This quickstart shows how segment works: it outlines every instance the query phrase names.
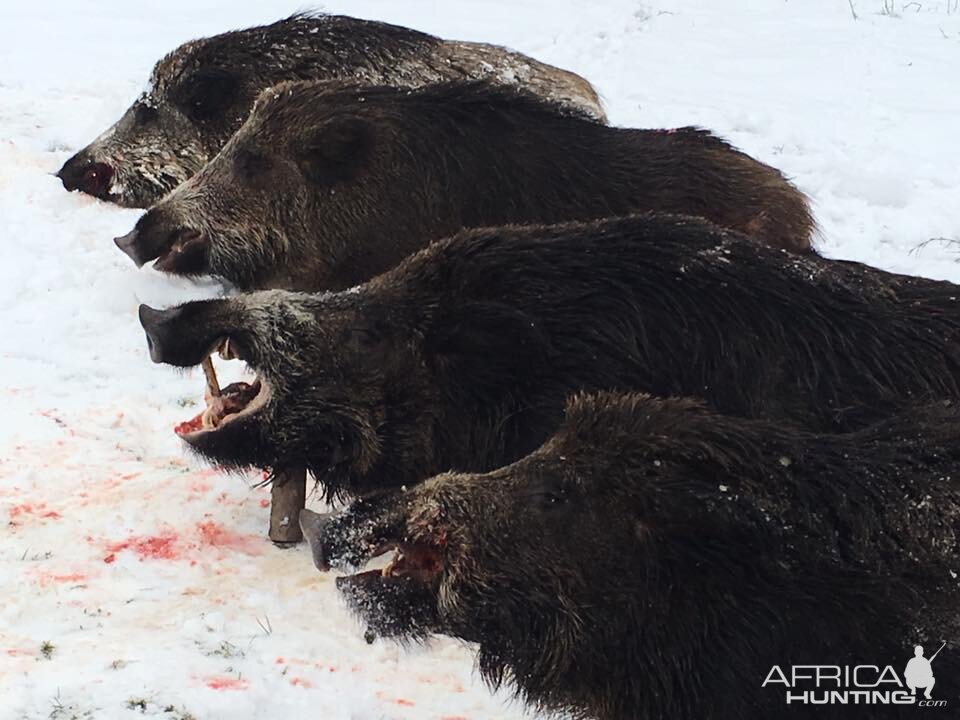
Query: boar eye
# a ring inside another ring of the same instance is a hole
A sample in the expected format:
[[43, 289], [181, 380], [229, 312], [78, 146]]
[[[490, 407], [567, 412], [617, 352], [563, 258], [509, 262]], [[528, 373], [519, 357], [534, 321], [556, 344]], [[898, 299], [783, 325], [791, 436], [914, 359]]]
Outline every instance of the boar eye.
[[558, 509], [564, 506], [569, 502], [571, 495], [567, 489], [562, 487], [539, 488], [530, 493], [530, 499], [543, 510], [551, 510]]
[[567, 498], [564, 494], [554, 493], [544, 493], [544, 501], [547, 506], [556, 506], [562, 504], [566, 502]]
[[135, 106], [134, 115], [136, 123], [141, 125], [148, 124], [155, 121], [158, 117], [158, 112], [156, 108], [150, 105], [144, 103], [140, 103]]

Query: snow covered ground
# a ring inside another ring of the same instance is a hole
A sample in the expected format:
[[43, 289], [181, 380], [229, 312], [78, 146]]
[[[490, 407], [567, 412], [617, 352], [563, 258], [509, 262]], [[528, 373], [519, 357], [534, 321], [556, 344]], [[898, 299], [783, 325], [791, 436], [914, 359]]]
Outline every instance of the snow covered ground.
[[[334, 591], [332, 578], [315, 573], [304, 549], [278, 550], [265, 541], [267, 493], [251, 487], [258, 478], [219, 475], [186, 456], [170, 428], [196, 411], [203, 380], [150, 364], [135, 313], [139, 302], [163, 305], [220, 292], [218, 285], [174, 282], [147, 269], [138, 272], [110, 241], [130, 228], [139, 214], [65, 192], [52, 174], [70, 154], [114, 121], [143, 86], [153, 62], [184, 40], [278, 18], [303, 7], [303, 2], [168, 0], [4, 2], [0, 8], [0, 523], [0, 720], [161, 717], [182, 720], [313, 718], [504, 718], [525, 714], [505, 693], [492, 696], [474, 675], [470, 650], [446, 641], [410, 652], [379, 642], [369, 647]], [[893, 1], [853, 0], [854, 18], [847, 0], [486, 0], [345, 0], [317, 5], [319, 9], [393, 21], [446, 36], [503, 43], [586, 75], [600, 88], [614, 124], [657, 127], [697, 124], [714, 129], [748, 152], [783, 169], [813, 198], [823, 234], [819, 247], [828, 255], [862, 260], [889, 269], [960, 281], [956, 249], [940, 238], [960, 240], [960, 3], [956, 0]]]

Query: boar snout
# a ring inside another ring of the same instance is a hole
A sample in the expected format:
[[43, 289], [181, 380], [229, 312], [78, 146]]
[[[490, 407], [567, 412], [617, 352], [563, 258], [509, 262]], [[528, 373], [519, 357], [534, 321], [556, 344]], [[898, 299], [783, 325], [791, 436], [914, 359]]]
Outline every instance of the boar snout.
[[116, 170], [109, 164], [94, 160], [83, 153], [79, 153], [68, 160], [58, 172], [57, 175], [66, 190], [71, 191], [77, 190], [101, 199], [109, 198], [112, 181]]
[[320, 514], [307, 509], [300, 510], [299, 522], [302, 532], [310, 547], [314, 564], [319, 571], [326, 572], [330, 570], [330, 564], [324, 548], [323, 537], [332, 518], [332, 513]]

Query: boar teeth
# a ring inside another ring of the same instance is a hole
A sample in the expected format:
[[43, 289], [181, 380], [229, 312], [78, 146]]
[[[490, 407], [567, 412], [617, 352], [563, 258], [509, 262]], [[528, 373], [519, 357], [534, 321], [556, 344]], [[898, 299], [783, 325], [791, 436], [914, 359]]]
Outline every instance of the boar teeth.
[[213, 407], [208, 407], [203, 413], [201, 419], [201, 425], [204, 430], [209, 430], [217, 428], [216, 417], [216, 413]]
[[391, 577], [395, 569], [402, 559], [402, 554], [399, 549], [397, 549], [394, 556], [388, 564], [382, 569], [382, 577]]
[[225, 360], [230, 360], [238, 358], [232, 351], [230, 344], [230, 338], [225, 338], [219, 348], [219, 354], [221, 358]]
[[220, 397], [220, 389], [213, 364], [210, 356], [208, 356], [202, 361], [202, 366], [206, 379], [208, 391], [213, 398]]

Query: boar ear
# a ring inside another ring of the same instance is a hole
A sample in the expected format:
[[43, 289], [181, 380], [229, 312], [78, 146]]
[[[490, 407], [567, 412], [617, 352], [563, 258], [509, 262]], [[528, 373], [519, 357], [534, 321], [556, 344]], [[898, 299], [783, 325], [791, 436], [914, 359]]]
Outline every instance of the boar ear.
[[356, 117], [331, 119], [309, 137], [299, 152], [299, 164], [304, 174], [310, 182], [320, 185], [330, 185], [351, 180], [356, 173], [365, 163], [373, 147], [374, 137], [373, 129], [369, 122], [364, 119]]
[[536, 319], [515, 308], [497, 302], [473, 302], [443, 311], [425, 342], [426, 351], [469, 368], [471, 380], [500, 385], [505, 381], [522, 383], [524, 376], [538, 373], [549, 352], [549, 342]]
[[216, 67], [203, 67], [185, 78], [172, 92], [172, 101], [182, 109], [187, 116], [197, 121], [208, 121], [214, 119], [226, 111], [239, 97], [241, 90], [241, 79], [231, 71]]

